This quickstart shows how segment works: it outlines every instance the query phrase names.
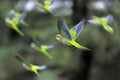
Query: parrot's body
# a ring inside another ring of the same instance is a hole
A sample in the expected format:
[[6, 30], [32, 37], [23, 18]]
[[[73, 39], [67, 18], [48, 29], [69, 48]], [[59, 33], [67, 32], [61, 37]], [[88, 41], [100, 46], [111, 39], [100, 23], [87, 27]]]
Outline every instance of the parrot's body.
[[51, 12], [49, 8], [49, 7], [51, 4], [50, 0], [36, 0], [36, 4], [42, 9], [48, 12]]
[[88, 20], [89, 23], [97, 25], [101, 25], [104, 29], [105, 30], [110, 33], [113, 33], [114, 31], [112, 27], [107, 24], [110, 23], [112, 21], [113, 17], [112, 15], [108, 15], [105, 17], [100, 18], [96, 16], [95, 17], [94, 15], [92, 20]]
[[21, 14], [17, 12], [16, 12], [13, 10], [11, 10], [8, 14], [6, 18], [5, 17], [5, 21], [10, 27], [11, 28], [13, 29], [21, 35], [23, 36], [24, 35], [22, 31], [20, 31], [19, 27], [18, 29], [18, 24], [21, 24], [19, 23], [26, 25], [26, 26], [29, 25], [25, 22], [24, 22], [23, 18], [24, 19], [26, 15], [25, 13], [21, 13]]
[[[56, 39], [62, 43], [65, 44], [69, 45], [73, 45], [75, 47], [79, 49], [89, 49], [81, 45], [75, 41], [83, 27], [84, 23], [84, 21], [81, 21], [71, 29], [68, 29], [67, 25], [63, 18], [61, 17], [59, 17], [57, 23], [58, 28], [59, 32], [60, 33], [56, 35]], [[62, 32], [65, 34], [64, 36], [62, 33]]]
[[53, 57], [49, 54], [51, 53], [48, 53], [47, 49], [50, 49], [54, 47], [53, 45], [43, 45], [37, 46], [37, 44], [33, 43], [31, 43], [31, 47], [42, 53], [48, 57], [48, 58], [53, 59]]
[[13, 55], [15, 56], [15, 58], [22, 62], [23, 66], [25, 69], [35, 73], [37, 75], [39, 75], [38, 71], [41, 70], [45, 69], [47, 67], [43, 65], [44, 66], [39, 66], [31, 64], [24, 59], [23, 57], [18, 54]]

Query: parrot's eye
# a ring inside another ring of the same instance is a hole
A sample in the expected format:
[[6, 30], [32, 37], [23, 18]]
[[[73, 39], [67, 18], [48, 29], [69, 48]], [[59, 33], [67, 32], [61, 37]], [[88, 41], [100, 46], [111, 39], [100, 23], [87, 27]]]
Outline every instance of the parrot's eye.
[[56, 35], [57, 38], [61, 38], [61, 35], [59, 34]]
[[61, 38], [62, 36], [59, 34], [57, 34], [56, 37], [57, 40]]

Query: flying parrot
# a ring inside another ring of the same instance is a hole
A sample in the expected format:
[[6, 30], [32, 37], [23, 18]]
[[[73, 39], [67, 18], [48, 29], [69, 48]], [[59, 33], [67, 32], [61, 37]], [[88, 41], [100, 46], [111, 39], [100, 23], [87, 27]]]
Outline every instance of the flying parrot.
[[111, 15], [107, 15], [107, 16], [99, 18], [100, 17], [95, 16], [94, 15], [92, 20], [88, 20], [89, 23], [97, 25], [102, 25], [102, 26], [104, 29], [105, 30], [109, 32], [109, 33], [113, 33], [114, 31], [112, 27], [107, 24], [109, 23], [113, 20], [113, 16]]
[[15, 58], [22, 62], [22, 64], [25, 69], [35, 73], [37, 75], [39, 75], [38, 71], [43, 70], [47, 67], [44, 65], [40, 66], [34, 65], [26, 61], [22, 56], [17, 53], [15, 53], [14, 56]]
[[49, 0], [36, 0], [36, 4], [42, 9], [48, 12], [52, 12], [51, 11], [49, 8], [50, 4], [51, 6], [51, 1]]
[[22, 13], [15, 12], [14, 10], [11, 10], [8, 14], [6, 18], [5, 17], [5, 22], [13, 29], [21, 35], [23, 36], [24, 35], [22, 31], [21, 32], [17, 25], [20, 23], [27, 26], [29, 25], [25, 22], [24, 22], [23, 18], [24, 19], [26, 15], [24, 12]]
[[[62, 17], [58, 17], [57, 23], [58, 31], [59, 29], [59, 34], [56, 35], [56, 39], [62, 43], [64, 44], [71, 45], [79, 49], [85, 49], [89, 50], [89, 49], [81, 45], [75, 41], [82, 29], [84, 24], [84, 21], [81, 21], [76, 25], [72, 28], [70, 29], [69, 30], [65, 21]], [[63, 33], [65, 34], [62, 34]]]
[[47, 50], [53, 48], [55, 46], [51, 45], [37, 45], [36, 43], [32, 42], [31, 45], [31, 47], [40, 52], [47, 56], [48, 58], [53, 59], [53, 58], [50, 54], [50, 52], [49, 54]]

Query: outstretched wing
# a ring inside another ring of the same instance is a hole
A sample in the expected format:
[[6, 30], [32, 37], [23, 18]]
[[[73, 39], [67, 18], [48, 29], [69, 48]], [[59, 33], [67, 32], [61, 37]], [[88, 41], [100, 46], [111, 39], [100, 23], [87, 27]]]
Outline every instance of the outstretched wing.
[[17, 53], [16, 54], [15, 52], [14, 57], [23, 63], [29, 66], [30, 66], [30, 63], [23, 58], [22, 56]]
[[78, 36], [82, 29], [83, 29], [84, 21], [81, 21], [71, 29], [69, 30], [71, 31], [69, 31], [72, 37], [72, 39], [74, 39], [75, 40]]
[[24, 12], [22, 13], [18, 16], [18, 20], [20, 21], [24, 19], [26, 15]]
[[67, 25], [65, 21], [62, 17], [58, 17], [57, 24], [58, 29], [60, 34], [62, 35], [61, 31], [65, 34], [66, 38], [68, 38], [70, 41], [72, 38], [69, 32]]
[[7, 17], [11, 19], [15, 17], [15, 14], [13, 10], [11, 10], [7, 15]]
[[55, 46], [53, 45], [46, 45], [46, 48], [47, 50], [53, 48]]
[[46, 66], [44, 65], [40, 66], [38, 66], [38, 70], [42, 70], [46, 69]]
[[109, 15], [106, 16], [107, 22], [108, 23], [109, 23], [113, 20], [113, 16], [109, 14]]

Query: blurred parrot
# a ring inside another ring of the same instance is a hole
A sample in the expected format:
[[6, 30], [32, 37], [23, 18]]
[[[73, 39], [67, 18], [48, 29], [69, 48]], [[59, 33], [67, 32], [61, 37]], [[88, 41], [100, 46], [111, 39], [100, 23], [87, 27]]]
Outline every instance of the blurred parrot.
[[102, 25], [103, 28], [110, 33], [113, 33], [114, 31], [112, 27], [107, 24], [109, 23], [113, 20], [113, 16], [111, 15], [107, 15], [107, 16], [100, 18], [96, 16], [95, 17], [94, 15], [92, 20], [88, 20], [89, 23], [97, 25]]
[[29, 25], [25, 22], [24, 22], [23, 18], [24, 19], [26, 15], [24, 12], [22, 13], [15, 12], [14, 10], [11, 10], [8, 14], [6, 18], [5, 17], [5, 22], [13, 29], [21, 35], [23, 36], [24, 35], [23, 32], [20, 31], [17, 25], [20, 23], [27, 26]]
[[32, 42], [31, 45], [31, 47], [40, 52], [47, 56], [48, 58], [52, 59], [54, 58], [50, 55], [51, 54], [47, 52], [47, 50], [53, 48], [55, 46], [51, 45], [37, 45], [36, 43]]
[[43, 70], [47, 67], [45, 65], [41, 66], [39, 66], [31, 64], [25, 60], [22, 56], [17, 53], [15, 53], [14, 56], [15, 58], [22, 62], [22, 64], [25, 69], [35, 73], [37, 75], [39, 75], [38, 71]]
[[49, 0], [36, 0], [36, 4], [42, 9], [48, 12], [52, 12], [51, 11], [49, 8], [50, 4], [51, 6], [51, 1]]
[[[89, 49], [81, 45], [75, 41], [82, 29], [84, 24], [84, 21], [81, 21], [76, 25], [72, 28], [70, 29], [69, 30], [65, 21], [62, 17], [58, 17], [57, 23], [58, 31], [59, 29], [59, 34], [56, 35], [56, 39], [62, 43], [64, 44], [71, 45], [79, 49], [85, 49], [89, 50]], [[62, 33], [63, 31], [64, 35]], [[61, 31], [62, 31], [62, 32], [61, 33]]]

